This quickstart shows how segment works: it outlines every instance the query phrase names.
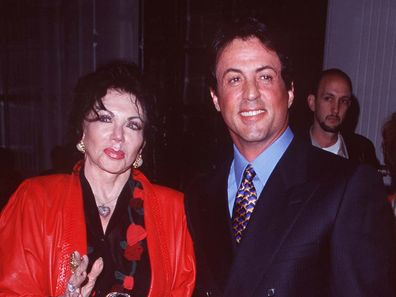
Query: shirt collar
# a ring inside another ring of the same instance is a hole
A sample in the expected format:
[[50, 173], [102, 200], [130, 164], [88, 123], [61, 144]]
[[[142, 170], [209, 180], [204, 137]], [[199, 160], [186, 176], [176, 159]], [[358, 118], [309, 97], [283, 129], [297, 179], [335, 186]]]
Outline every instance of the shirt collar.
[[[251, 163], [255, 172], [257, 177], [261, 180], [267, 180], [270, 174], [282, 156], [293, 139], [294, 135], [290, 128], [288, 127], [275, 142], [270, 145], [270, 146], [257, 156], [257, 158]], [[242, 178], [243, 173], [246, 167], [249, 163], [239, 151], [235, 144], [233, 145], [234, 153], [234, 170], [236, 186], [238, 188]]]
[[321, 147], [313, 137], [312, 134], [312, 126], [310, 129], [310, 136], [312, 145], [316, 147], [320, 148], [327, 151], [338, 155], [345, 158], [349, 158], [345, 142], [341, 134], [341, 133], [338, 132], [337, 139], [336, 143], [328, 147]]

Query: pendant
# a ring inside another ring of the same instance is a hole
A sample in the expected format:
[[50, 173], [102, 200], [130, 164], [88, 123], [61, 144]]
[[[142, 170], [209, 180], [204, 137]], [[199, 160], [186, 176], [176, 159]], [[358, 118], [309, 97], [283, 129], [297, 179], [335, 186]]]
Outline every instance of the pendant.
[[98, 206], [98, 211], [100, 216], [106, 218], [110, 213], [110, 208], [106, 206], [102, 205], [103, 206]]

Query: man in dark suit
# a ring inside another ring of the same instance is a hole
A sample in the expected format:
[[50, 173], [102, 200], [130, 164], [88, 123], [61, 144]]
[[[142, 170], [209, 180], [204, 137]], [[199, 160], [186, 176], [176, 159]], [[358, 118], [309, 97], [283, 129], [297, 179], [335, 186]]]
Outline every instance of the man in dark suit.
[[393, 219], [380, 178], [372, 168], [362, 165], [357, 166], [347, 160], [314, 147], [305, 141], [297, 139], [288, 126], [288, 111], [294, 99], [293, 84], [289, 73], [288, 59], [282, 54], [280, 46], [268, 31], [266, 26], [253, 18], [233, 22], [220, 30], [212, 45], [213, 69], [213, 78], [210, 91], [215, 108], [220, 112], [232, 138], [234, 153], [209, 175], [199, 179], [186, 190], [186, 210], [190, 231], [194, 241], [197, 263], [197, 281], [195, 296], [257, 297], [268, 296], [322, 297], [327, 296], [395, 296]]
[[379, 162], [376, 156], [374, 146], [370, 140], [363, 136], [352, 132], [340, 131], [343, 125], [348, 116], [348, 112], [351, 106], [353, 100], [357, 100], [353, 97], [352, 90], [352, 82], [348, 75], [340, 69], [334, 68], [322, 71], [312, 93], [308, 95], [307, 99], [308, 105], [313, 114], [313, 123], [309, 131], [309, 137], [313, 145], [333, 153], [360, 163], [369, 164], [379, 169]]

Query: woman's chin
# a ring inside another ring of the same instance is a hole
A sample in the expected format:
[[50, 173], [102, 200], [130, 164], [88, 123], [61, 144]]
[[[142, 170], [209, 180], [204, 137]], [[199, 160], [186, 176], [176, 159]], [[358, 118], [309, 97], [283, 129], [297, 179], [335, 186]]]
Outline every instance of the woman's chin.
[[131, 170], [131, 165], [127, 166], [125, 162], [121, 162], [119, 161], [117, 162], [105, 162], [97, 166], [96, 170], [99, 170], [99, 174], [101, 172], [105, 174], [108, 173], [108, 174], [112, 174], [119, 175]]

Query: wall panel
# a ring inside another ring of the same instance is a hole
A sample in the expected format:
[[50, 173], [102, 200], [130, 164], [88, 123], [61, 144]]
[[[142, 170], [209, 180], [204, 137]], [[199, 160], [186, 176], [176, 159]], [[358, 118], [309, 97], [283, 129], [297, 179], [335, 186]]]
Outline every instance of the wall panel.
[[360, 108], [360, 115], [357, 126], [356, 132], [365, 136], [372, 140], [376, 148], [377, 155], [382, 162], [381, 141], [381, 131], [383, 123], [392, 112], [396, 111], [396, 1], [390, 0], [328, 0], [328, 10], [324, 62], [324, 68], [337, 67], [342, 69], [350, 75], [354, 86], [354, 92], [358, 100]]

